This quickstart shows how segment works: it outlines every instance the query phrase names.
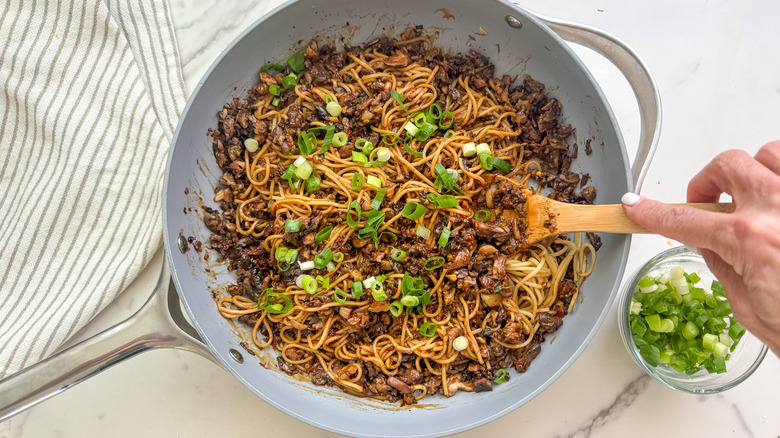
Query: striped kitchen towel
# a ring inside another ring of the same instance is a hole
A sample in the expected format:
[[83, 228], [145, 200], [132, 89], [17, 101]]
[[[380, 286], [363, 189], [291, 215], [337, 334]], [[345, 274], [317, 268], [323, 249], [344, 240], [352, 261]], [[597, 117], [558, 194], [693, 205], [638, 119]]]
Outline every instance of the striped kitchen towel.
[[165, 159], [175, 126], [187, 99], [167, 0], [10, 0], [0, 3], [0, 194], [0, 378], [48, 356], [123, 290], [146, 265], [161, 244], [161, 190]]

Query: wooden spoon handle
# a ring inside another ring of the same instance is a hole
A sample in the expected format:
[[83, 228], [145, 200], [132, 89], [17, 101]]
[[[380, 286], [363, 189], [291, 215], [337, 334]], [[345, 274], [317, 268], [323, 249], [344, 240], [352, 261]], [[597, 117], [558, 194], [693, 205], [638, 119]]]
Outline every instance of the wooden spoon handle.
[[[626, 216], [621, 204], [599, 205], [556, 204], [556, 228], [558, 233], [565, 233], [579, 231], [585, 231], [619, 233], [650, 233], [649, 231], [634, 222]], [[734, 211], [735, 207], [733, 203], [684, 203], [682, 204], [668, 204], [674, 206], [688, 206], [708, 211], [730, 213]]]

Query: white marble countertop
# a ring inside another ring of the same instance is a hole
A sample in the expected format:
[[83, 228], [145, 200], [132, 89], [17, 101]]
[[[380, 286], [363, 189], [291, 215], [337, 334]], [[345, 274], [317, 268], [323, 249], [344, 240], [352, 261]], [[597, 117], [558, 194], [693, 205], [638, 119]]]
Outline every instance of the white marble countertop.
[[[661, 141], [642, 194], [671, 202], [684, 201], [686, 182], [707, 161], [724, 149], [741, 148], [753, 153], [765, 142], [780, 137], [777, 124], [780, 113], [780, 54], [780, 3], [769, 0], [751, 1], [706, 0], [635, 2], [616, 0], [526, 0], [523, 5], [542, 14], [594, 26], [619, 37], [640, 54], [655, 77], [662, 96], [664, 114]], [[780, 431], [780, 360], [771, 352], [754, 375], [737, 388], [714, 396], [695, 396], [673, 391], [644, 376], [625, 351], [618, 335], [614, 307], [594, 339], [576, 362], [544, 392], [519, 409], [491, 423], [458, 435], [463, 437], [528, 435], [543, 437], [705, 436], [776, 437]], [[224, 370], [196, 355], [173, 351], [154, 351], [129, 360], [0, 425], [0, 438], [73, 436], [86, 437], [199, 437], [216, 436], [293, 437], [334, 436], [282, 414], [252, 394]], [[214, 58], [240, 31], [275, 5], [279, 0], [261, 1], [171, 0], [187, 88], [191, 91]], [[638, 137], [638, 113], [627, 84], [609, 63], [584, 49], [576, 49], [603, 88], [617, 116], [630, 150]], [[156, 282], [162, 258], [161, 253], [123, 295], [76, 337], [82, 338], [127, 317], [143, 303]], [[633, 241], [628, 263], [628, 272], [673, 243], [660, 236], [636, 236]]]

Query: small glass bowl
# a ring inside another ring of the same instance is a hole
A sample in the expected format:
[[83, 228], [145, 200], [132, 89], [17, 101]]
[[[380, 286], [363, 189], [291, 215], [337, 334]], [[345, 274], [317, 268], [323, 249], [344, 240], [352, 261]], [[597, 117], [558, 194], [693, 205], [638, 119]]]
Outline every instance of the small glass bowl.
[[635, 272], [622, 289], [618, 305], [618, 324], [623, 342], [630, 355], [646, 373], [670, 388], [693, 394], [710, 394], [724, 391], [734, 387], [749, 377], [758, 367], [767, 353], [767, 346], [749, 332], [746, 332], [726, 362], [727, 372], [719, 374], [715, 373], [711, 374], [704, 370], [688, 375], [662, 363], [657, 367], [652, 367], [645, 362], [633, 340], [629, 320], [632, 295], [642, 277], [655, 270], [662, 270], [675, 265], [681, 265], [686, 273], [696, 272], [702, 280], [697, 285], [708, 290], [714, 276], [709, 270], [701, 256], [684, 247], [677, 247], [665, 251], [652, 258]]

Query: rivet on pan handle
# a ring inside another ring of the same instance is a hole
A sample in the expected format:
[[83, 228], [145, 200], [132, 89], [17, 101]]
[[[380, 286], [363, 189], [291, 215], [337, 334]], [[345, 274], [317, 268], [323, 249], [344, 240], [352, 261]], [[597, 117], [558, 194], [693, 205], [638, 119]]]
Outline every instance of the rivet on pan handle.
[[636, 53], [624, 43], [615, 37], [603, 31], [587, 26], [551, 18], [532, 13], [562, 38], [567, 41], [582, 45], [600, 54], [609, 60], [620, 70], [631, 86], [639, 106], [641, 128], [638, 148], [632, 164], [632, 174], [635, 192], [639, 193], [657, 146], [661, 128], [661, 108], [660, 95], [656, 84], [648, 69]]
[[194, 352], [215, 361], [214, 357], [202, 342], [186, 332], [189, 327], [177, 320], [175, 309], [170, 308], [171, 304], [179, 305], [175, 291], [169, 289], [169, 272], [167, 262], [164, 261], [158, 282], [153, 293], [141, 309], [124, 321], [92, 337], [70, 347], [38, 363], [0, 381], [0, 422], [5, 420], [67, 389], [116, 364], [148, 350], [160, 348], [174, 348]]

